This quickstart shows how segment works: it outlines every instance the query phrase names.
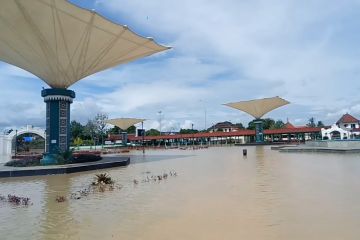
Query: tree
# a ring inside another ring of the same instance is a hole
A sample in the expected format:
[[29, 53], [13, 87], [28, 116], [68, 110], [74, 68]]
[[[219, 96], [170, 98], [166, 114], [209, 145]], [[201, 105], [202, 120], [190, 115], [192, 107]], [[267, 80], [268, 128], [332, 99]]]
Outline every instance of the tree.
[[83, 140], [79, 137], [78, 137], [74, 139], [74, 145], [77, 146], [81, 146], [83, 144]]
[[95, 124], [93, 120], [88, 120], [88, 121], [84, 128], [84, 137], [85, 139], [89, 139], [94, 140], [94, 139], [96, 136], [97, 129], [97, 125]]
[[115, 126], [111, 128], [107, 131], [107, 134], [121, 134], [123, 132], [127, 132], [129, 134], [135, 134], [136, 132], [136, 127], [134, 126], [129, 127], [127, 130], [120, 129], [119, 127]]
[[280, 129], [284, 127], [285, 125], [285, 124], [282, 120], [278, 120], [273, 124], [275, 125], [270, 126], [270, 129]]
[[145, 132], [147, 133], [144, 135], [149, 136], [159, 136], [160, 134], [161, 133], [157, 130], [155, 129], [151, 129]]
[[136, 127], [134, 126], [132, 126], [130, 127], [125, 131], [129, 134], [135, 134], [136, 130]]
[[316, 127], [315, 120], [315, 119], [316, 118], [312, 117], [308, 120], [308, 124], [307, 122], [306, 126], [311, 127]]
[[183, 134], [192, 134], [200, 132], [199, 131], [195, 129], [180, 129], [180, 132], [178, 133]]
[[80, 123], [76, 121], [71, 121], [70, 125], [71, 129], [71, 133], [72, 137], [73, 140], [77, 138], [83, 138], [84, 136], [84, 126]]
[[115, 126], [113, 127], [109, 129], [108, 128], [107, 134], [119, 134], [123, 131], [117, 126]]
[[248, 127], [247, 129], [251, 130], [255, 130], [255, 122], [260, 121], [264, 122], [263, 123], [263, 129], [269, 129], [273, 126], [275, 125], [275, 121], [273, 119], [269, 118], [264, 118], [266, 119], [255, 119], [250, 122], [249, 121]]
[[317, 123], [317, 127], [324, 127], [325, 126], [322, 121], [318, 121]]
[[95, 116], [93, 123], [94, 122], [95, 126], [96, 124], [96, 132], [97, 136], [101, 138], [101, 144], [103, 144], [104, 134], [105, 136], [106, 121], [108, 119], [108, 115], [107, 114], [99, 113]]

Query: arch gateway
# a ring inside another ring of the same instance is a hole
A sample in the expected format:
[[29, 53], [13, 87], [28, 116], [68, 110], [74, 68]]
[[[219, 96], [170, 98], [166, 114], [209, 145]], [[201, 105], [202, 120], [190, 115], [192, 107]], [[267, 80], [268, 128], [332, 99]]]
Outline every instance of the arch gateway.
[[[35, 134], [45, 139], [46, 139], [45, 129], [34, 127], [31, 125], [27, 125], [27, 126], [10, 132], [7, 134], [1, 134], [0, 137], [0, 155], [6, 155], [8, 156], [13, 154], [15, 149], [13, 143], [16, 137], [28, 133]], [[1, 162], [1, 157], [0, 160]]]

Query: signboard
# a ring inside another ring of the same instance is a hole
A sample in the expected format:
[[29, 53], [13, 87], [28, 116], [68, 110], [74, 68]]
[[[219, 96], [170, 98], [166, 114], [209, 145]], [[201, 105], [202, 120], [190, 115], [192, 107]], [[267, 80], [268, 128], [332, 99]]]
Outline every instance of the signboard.
[[145, 136], [145, 129], [137, 129], [137, 136]]
[[31, 142], [35, 139], [32, 137], [23, 137], [23, 141], [26, 142]]

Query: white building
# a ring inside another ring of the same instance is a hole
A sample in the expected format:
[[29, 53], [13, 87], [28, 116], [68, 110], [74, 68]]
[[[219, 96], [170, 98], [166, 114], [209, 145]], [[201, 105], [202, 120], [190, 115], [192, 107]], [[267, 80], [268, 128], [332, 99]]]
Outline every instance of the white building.
[[[28, 126], [21, 128], [17, 130], [11, 131], [7, 133], [2, 135], [0, 133], [0, 155], [7, 156], [11, 156], [14, 152], [14, 142], [16, 137], [26, 133], [32, 133], [40, 136], [45, 139], [45, 130], [40, 128], [34, 127], [30, 125], [26, 125]], [[0, 163], [2, 159], [6, 159], [0, 157]]]
[[215, 132], [219, 131], [226, 132], [232, 132], [239, 131], [239, 130], [238, 126], [235, 125], [228, 121], [224, 121], [226, 122], [220, 122], [214, 125], [208, 129], [210, 133], [211, 132]]
[[329, 139], [330, 140], [340, 139], [341, 140], [358, 138], [360, 135], [359, 120], [347, 113], [346, 113], [334, 124], [329, 128], [322, 128], [321, 130], [322, 138], [325, 140]]
[[354, 117], [351, 115], [347, 113], [346, 112], [336, 123], [336, 125], [345, 130], [346, 130], [350, 131], [354, 129], [358, 129], [359, 127], [359, 120]]

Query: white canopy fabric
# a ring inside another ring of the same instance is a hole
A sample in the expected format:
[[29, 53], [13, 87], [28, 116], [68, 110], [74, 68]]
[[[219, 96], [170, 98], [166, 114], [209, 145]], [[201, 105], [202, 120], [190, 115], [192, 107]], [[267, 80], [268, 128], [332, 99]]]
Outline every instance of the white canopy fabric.
[[142, 37], [131, 31], [128, 27], [116, 24], [107, 20], [94, 12], [77, 7], [66, 0], [1, 0], [0, 13], [0, 60], [19, 67], [32, 73], [54, 88], [66, 88], [85, 77], [108, 68], [163, 51], [170, 48], [157, 44], [153, 39]]
[[245, 112], [249, 114], [255, 118], [258, 119], [265, 115], [267, 113], [279, 107], [289, 104], [290, 102], [281, 98], [277, 96], [276, 97], [259, 99], [247, 101], [243, 101], [231, 103], [223, 104], [225, 105]]
[[116, 126], [123, 130], [125, 130], [134, 125], [141, 122], [145, 121], [146, 119], [128, 118], [119, 118], [115, 119], [110, 119], [106, 121], [105, 122]]

